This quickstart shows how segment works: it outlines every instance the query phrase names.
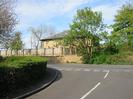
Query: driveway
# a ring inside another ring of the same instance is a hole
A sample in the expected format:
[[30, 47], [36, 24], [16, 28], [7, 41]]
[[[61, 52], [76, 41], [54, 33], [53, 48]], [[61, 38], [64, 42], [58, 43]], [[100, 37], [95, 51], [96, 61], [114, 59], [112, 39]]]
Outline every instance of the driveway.
[[52, 84], [52, 85], [45, 89], [29, 97], [26, 98], [28, 99], [133, 99], [133, 66], [120, 65], [114, 66], [116, 65], [92, 65], [72, 64], [57, 64], [55, 65], [49, 64], [48, 67], [54, 68], [61, 71], [60, 77], [58, 78], [61, 78]]

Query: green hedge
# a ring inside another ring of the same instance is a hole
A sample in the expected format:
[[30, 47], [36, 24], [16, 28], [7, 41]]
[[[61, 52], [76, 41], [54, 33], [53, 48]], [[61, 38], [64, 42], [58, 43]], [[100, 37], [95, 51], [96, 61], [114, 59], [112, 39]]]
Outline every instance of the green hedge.
[[15, 89], [19, 87], [25, 87], [32, 84], [37, 81], [37, 80], [42, 78], [45, 74], [46, 69], [47, 61], [45, 58], [41, 57], [34, 57], [28, 56], [26, 57], [10, 57], [6, 58], [1, 62], [0, 63], [0, 97], [3, 97], [5, 94], [5, 96], [9, 93]]
[[3, 59], [2, 55], [1, 57], [0, 55], [0, 61], [4, 60]]

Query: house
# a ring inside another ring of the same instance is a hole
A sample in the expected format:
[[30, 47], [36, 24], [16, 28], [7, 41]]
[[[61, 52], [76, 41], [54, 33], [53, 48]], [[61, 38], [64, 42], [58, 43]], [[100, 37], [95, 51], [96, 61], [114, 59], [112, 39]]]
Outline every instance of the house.
[[81, 63], [81, 59], [80, 58], [82, 57], [78, 56], [77, 56], [76, 52], [76, 48], [72, 48], [61, 45], [59, 43], [64, 37], [64, 36], [68, 34], [68, 31], [64, 31], [60, 33], [59, 33], [43, 39], [41, 39], [41, 47], [45, 49], [45, 55], [48, 56], [56, 56], [56, 58], [58, 57], [59, 59], [57, 60], [59, 60], [64, 63]]
[[58, 44], [58, 41], [63, 39], [64, 36], [67, 35], [68, 32], [67, 31], [63, 31], [63, 32], [56, 34], [46, 38], [42, 39], [41, 40], [41, 47], [44, 48], [57, 48], [62, 47], [62, 46]]

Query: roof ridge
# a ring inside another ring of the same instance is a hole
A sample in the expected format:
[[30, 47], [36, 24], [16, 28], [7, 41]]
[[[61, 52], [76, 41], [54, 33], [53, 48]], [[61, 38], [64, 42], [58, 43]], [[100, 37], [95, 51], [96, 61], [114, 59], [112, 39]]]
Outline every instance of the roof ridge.
[[41, 41], [50, 40], [63, 38], [64, 36], [68, 34], [68, 32], [67, 31], [63, 31], [63, 32], [58, 33], [47, 37], [43, 39], [41, 39]]

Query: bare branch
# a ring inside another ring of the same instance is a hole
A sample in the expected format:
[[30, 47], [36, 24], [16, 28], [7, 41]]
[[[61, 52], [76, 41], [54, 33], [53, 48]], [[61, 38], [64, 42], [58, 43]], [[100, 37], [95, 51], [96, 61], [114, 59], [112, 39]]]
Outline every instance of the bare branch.
[[16, 1], [17, 0], [0, 0], [0, 44], [4, 45], [5, 43], [2, 42], [7, 41], [7, 38], [8, 40], [11, 36], [16, 24], [17, 24], [17, 20], [16, 15], [14, 11], [14, 6], [16, 5], [14, 5]]

